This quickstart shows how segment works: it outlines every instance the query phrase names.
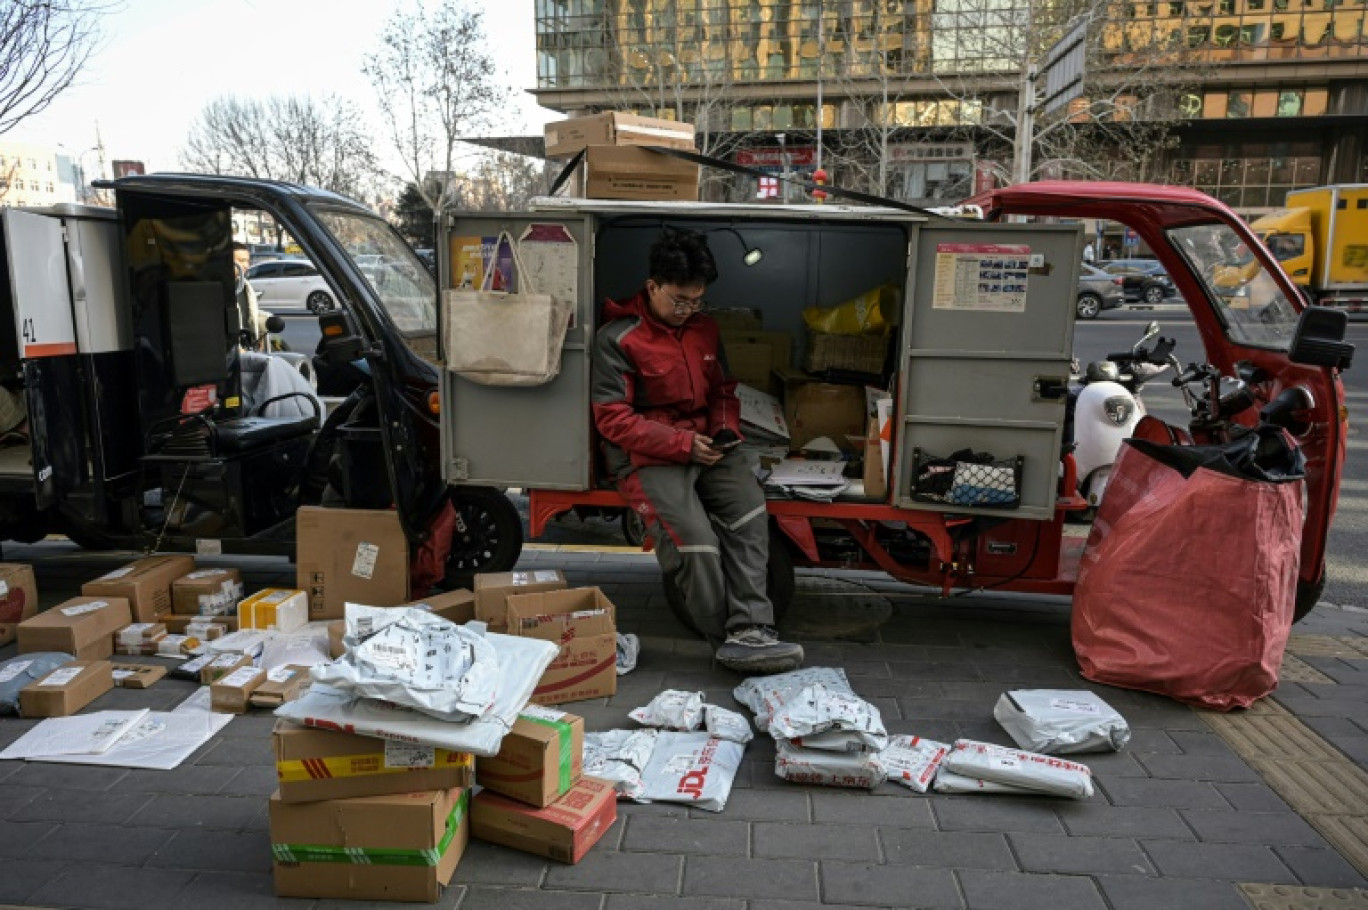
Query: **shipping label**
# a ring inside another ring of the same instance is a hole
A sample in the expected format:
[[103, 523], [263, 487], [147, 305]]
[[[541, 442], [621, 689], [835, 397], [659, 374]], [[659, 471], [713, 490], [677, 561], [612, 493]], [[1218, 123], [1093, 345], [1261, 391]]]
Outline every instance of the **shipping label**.
[[50, 674], [39, 683], [40, 686], [48, 686], [57, 687], [67, 685], [80, 675], [83, 667], [75, 666], [58, 669]]
[[351, 571], [353, 575], [369, 580], [373, 576], [379, 553], [379, 547], [373, 544], [363, 542], [358, 544]]
[[97, 611], [108, 606], [108, 603], [104, 601], [93, 601], [84, 604], [63, 608], [61, 611], [64, 615], [73, 617]]

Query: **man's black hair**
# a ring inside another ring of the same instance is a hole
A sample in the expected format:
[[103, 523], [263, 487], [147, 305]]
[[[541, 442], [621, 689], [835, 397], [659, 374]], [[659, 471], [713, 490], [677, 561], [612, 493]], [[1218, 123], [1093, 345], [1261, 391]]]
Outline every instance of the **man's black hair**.
[[233, 252], [244, 251], [250, 252], [250, 247], [246, 243], [235, 241], [232, 245]]
[[718, 271], [704, 234], [686, 229], [666, 228], [650, 248], [649, 255], [650, 278], [659, 284], [686, 286], [701, 283], [705, 285], [710, 284], [718, 278]]

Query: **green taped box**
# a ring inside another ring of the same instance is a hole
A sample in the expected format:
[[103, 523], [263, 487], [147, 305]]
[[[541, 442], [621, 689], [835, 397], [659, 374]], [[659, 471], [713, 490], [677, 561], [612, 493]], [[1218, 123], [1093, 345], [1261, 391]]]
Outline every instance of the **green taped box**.
[[275, 886], [278, 896], [387, 901], [436, 901], [451, 878], [469, 839], [469, 790], [456, 789], [294, 804], [282, 802], [278, 792], [271, 797], [269, 811]]
[[476, 758], [476, 782], [485, 788], [539, 808], [546, 807], [570, 790], [581, 777], [584, 729], [583, 718], [529, 703], [502, 742], [500, 752], [494, 758]]

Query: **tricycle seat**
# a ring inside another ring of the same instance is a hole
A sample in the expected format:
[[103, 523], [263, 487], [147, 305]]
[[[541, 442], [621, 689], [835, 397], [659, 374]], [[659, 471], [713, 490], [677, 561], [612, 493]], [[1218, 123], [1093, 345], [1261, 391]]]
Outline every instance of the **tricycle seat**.
[[231, 455], [311, 433], [319, 427], [318, 416], [311, 415], [306, 417], [280, 418], [252, 416], [214, 422], [213, 431], [218, 449], [222, 454]]

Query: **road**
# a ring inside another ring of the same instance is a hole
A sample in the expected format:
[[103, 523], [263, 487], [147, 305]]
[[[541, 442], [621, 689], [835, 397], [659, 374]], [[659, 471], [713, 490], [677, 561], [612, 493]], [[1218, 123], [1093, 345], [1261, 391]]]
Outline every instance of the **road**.
[[[1350, 418], [1347, 460], [1342, 480], [1338, 511], [1331, 532], [1328, 555], [1329, 581], [1322, 599], [1331, 603], [1368, 608], [1368, 506], [1368, 439], [1361, 425], [1368, 408], [1368, 321], [1351, 320], [1347, 338], [1358, 346], [1358, 362], [1343, 375]], [[1176, 353], [1184, 363], [1197, 359], [1203, 350], [1189, 314], [1181, 310], [1140, 311], [1118, 310], [1108, 312], [1092, 322], [1078, 322], [1075, 332], [1075, 353], [1084, 364], [1108, 352], [1129, 348], [1141, 335], [1150, 318], [1160, 322], [1162, 333], [1177, 340]], [[1168, 383], [1167, 374], [1144, 388], [1143, 397], [1151, 413], [1170, 422], [1185, 423], [1187, 412], [1177, 391]]]

